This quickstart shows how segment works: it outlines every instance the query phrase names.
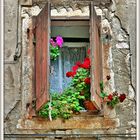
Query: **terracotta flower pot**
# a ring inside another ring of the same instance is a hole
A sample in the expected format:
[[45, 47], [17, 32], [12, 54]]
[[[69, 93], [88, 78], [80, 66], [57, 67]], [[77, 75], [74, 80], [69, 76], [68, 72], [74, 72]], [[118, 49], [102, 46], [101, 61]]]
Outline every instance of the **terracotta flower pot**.
[[89, 100], [85, 100], [83, 104], [84, 104], [85, 108], [85, 109], [90, 110], [97, 110], [95, 106], [93, 105], [92, 101]]

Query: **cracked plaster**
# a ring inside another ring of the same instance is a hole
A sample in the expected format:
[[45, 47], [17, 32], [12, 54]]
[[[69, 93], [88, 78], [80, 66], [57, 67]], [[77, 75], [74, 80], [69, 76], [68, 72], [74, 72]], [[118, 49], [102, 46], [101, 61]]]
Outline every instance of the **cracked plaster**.
[[[124, 81], [123, 81], [125, 77], [128, 82], [130, 78], [129, 71], [129, 64], [127, 67], [127, 64], [131, 58], [131, 55], [129, 59], [128, 59], [126, 58], [129, 53], [128, 48], [129, 50], [129, 43], [128, 45], [129, 38], [128, 33], [129, 33], [128, 29], [128, 25], [126, 25], [122, 22], [126, 18], [122, 19], [127, 13], [123, 14], [120, 17], [117, 13], [119, 6], [123, 1], [116, 1], [114, 0], [114, 5], [110, 8], [103, 10], [104, 14], [103, 18], [108, 20], [109, 25], [112, 30], [112, 39], [110, 43], [111, 45], [109, 58], [111, 70], [110, 72], [111, 78], [112, 76], [114, 80], [115, 81], [111, 83], [112, 87], [111, 89], [115, 91], [117, 83], [119, 83], [119, 79], [123, 83], [119, 84], [125, 86], [119, 91], [123, 90], [124, 91], [128, 91], [128, 98], [132, 99], [130, 100], [126, 100], [123, 105], [119, 106], [117, 110], [117, 115], [122, 121], [120, 122], [122, 126], [126, 126], [126, 122], [130, 124], [134, 123], [135, 121], [130, 120], [132, 121], [129, 122], [130, 119], [126, 118], [125, 119], [129, 121], [121, 122], [124, 120], [124, 113], [126, 117], [131, 111], [131, 115], [134, 115], [135, 115], [135, 108], [132, 109], [132, 105], [135, 106], [133, 102], [134, 102], [133, 99], [135, 95], [135, 90], [134, 92], [133, 87], [131, 87], [129, 81], [128, 83]], [[15, 119], [17, 119], [18, 115], [15, 118], [15, 115], [18, 111], [17, 106], [19, 98], [20, 98], [19, 93], [21, 94], [19, 76], [20, 78], [20, 71], [21, 71], [20, 67], [12, 65], [13, 68], [12, 68], [11, 72], [8, 70], [10, 66], [8, 63], [7, 67], [7, 71], [5, 68], [6, 73], [5, 74], [6, 81], [5, 90], [5, 97], [7, 101], [6, 103], [6, 107], [7, 113], [6, 118], [8, 118], [11, 120], [6, 120], [7, 130], [8, 133], [13, 133], [18, 131], [19, 130], [14, 130], [17, 123], [17, 120], [15, 123]], [[35, 7], [29, 8], [25, 7], [22, 16], [23, 14], [24, 21], [22, 21], [26, 24], [23, 24], [24, 28], [25, 29], [29, 28], [28, 27], [28, 23], [32, 15], [37, 15], [40, 11], [41, 9], [37, 6], [33, 6]], [[30, 58], [26, 57], [24, 57], [24, 55], [26, 56], [27, 51], [23, 51], [26, 53], [22, 54], [22, 58], [28, 62], [24, 65], [25, 67], [27, 63], [29, 69], [24, 68], [23, 72], [26, 74], [27, 70], [31, 69], [30, 68], [29, 64]], [[6, 49], [5, 52], [7, 58], [12, 56], [15, 45], [13, 43], [10, 49], [10, 50]], [[10, 101], [7, 97], [8, 97], [12, 94], [13, 99], [15, 99], [15, 101], [11, 100], [11, 104], [9, 109], [7, 105]], [[26, 43], [22, 45], [26, 47], [28, 40], [26, 40], [26, 34], [24, 34], [26, 30], [24, 30], [23, 31], [23, 39], [24, 37]], [[124, 68], [124, 64], [126, 64], [125, 68], [121, 71], [118, 74], [115, 69], [121, 68], [123, 66]], [[120, 55], [122, 54], [117, 52], [121, 50], [124, 54], [125, 52], [125, 58], [127, 59], [123, 59], [124, 55]], [[134, 129], [132, 128], [133, 129], [128, 129], [128, 132], [135, 132], [135, 127]], [[7, 25], [6, 29], [8, 29], [8, 32], [12, 32], [7, 28], [8, 26], [10, 27], [9, 23], [7, 21]], [[124, 112], [123, 113], [123, 109], [128, 107], [129, 104], [129, 109]], [[62, 11], [57, 10], [58, 13], [58, 11], [64, 13], [65, 9], [62, 9]], [[22, 78], [24, 78], [29, 82], [30, 82], [28, 78], [28, 81], [26, 76]], [[81, 9], [77, 11], [82, 14]], [[122, 48], [116, 46], [121, 44]], [[121, 5], [121, 11], [119, 12], [122, 12], [123, 7]], [[132, 3], [134, 4], [135, 2], [131, 0], [131, 5]], [[15, 27], [11, 30], [16, 31]], [[69, 9], [68, 12], [71, 11], [74, 9]], [[23, 133], [26, 131], [21, 131], [23, 132], [17, 132], [19, 133]], [[17, 68], [19, 71], [19, 73], [16, 72]], [[130, 41], [134, 43], [134, 39]], [[124, 7], [125, 11], [128, 8]], [[115, 2], [118, 4], [116, 8], [116, 6]], [[124, 77], [124, 75], [123, 71], [126, 73]], [[15, 14], [11, 14], [11, 18], [13, 15]], [[7, 37], [5, 41], [8, 41]], [[121, 65], [121, 62], [123, 62], [123, 65]], [[14, 73], [13, 77], [11, 73]], [[122, 111], [122, 114], [118, 113]], [[119, 132], [123, 128], [120, 128]], [[17, 88], [14, 87], [16, 84]], [[117, 86], [117, 90], [118, 88], [120, 86]], [[26, 94], [28, 95], [28, 91]], [[135, 118], [134, 116], [131, 118]], [[13, 88], [13, 90], [10, 89]], [[129, 3], [124, 3], [127, 4]], [[24, 47], [23, 50], [25, 49]], [[20, 107], [19, 110], [20, 112]]]

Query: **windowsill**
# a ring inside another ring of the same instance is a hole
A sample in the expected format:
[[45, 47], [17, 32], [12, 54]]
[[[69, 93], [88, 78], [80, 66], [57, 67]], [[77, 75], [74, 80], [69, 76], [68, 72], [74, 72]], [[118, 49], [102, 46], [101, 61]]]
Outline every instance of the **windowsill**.
[[76, 129], [92, 129], [94, 130], [99, 129], [103, 129], [114, 128], [119, 126], [119, 119], [117, 118], [109, 118], [103, 117], [102, 113], [97, 115], [98, 114], [89, 113], [85, 112], [87, 113], [83, 113], [76, 115], [75, 115], [71, 118], [67, 120], [64, 120], [59, 118], [55, 120], [51, 121], [47, 119], [38, 117], [34, 117], [31, 119], [19, 119], [17, 127], [19, 129], [30, 129], [47, 130], [55, 130], [59, 129], [59, 130]]

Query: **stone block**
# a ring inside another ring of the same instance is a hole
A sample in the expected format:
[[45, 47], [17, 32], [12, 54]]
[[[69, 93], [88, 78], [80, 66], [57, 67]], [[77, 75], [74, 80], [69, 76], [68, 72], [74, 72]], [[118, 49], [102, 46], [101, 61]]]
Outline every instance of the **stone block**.
[[128, 94], [128, 92], [130, 81], [130, 72], [128, 68], [128, 64], [126, 62], [126, 58], [129, 52], [129, 50], [127, 49], [122, 49], [122, 48], [120, 49], [112, 48], [113, 65], [112, 67], [114, 74], [115, 89], [120, 92], [123, 92]]
[[25, 6], [31, 6], [32, 4], [32, 0], [20, 0], [20, 5]]
[[65, 134], [65, 131], [56, 130], [55, 133], [55, 134], [60, 135], [58, 134], [62, 135]]
[[72, 130], [66, 130], [65, 133], [68, 134], [72, 134]]

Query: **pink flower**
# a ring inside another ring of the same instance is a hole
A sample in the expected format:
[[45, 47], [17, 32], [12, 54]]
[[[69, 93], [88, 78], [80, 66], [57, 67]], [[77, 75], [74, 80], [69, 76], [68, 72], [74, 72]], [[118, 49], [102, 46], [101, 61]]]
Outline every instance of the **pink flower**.
[[59, 47], [61, 48], [63, 44], [63, 38], [61, 36], [57, 36], [56, 38], [56, 42]]
[[52, 38], [50, 39], [50, 43], [54, 48], [56, 45], [56, 44]]

